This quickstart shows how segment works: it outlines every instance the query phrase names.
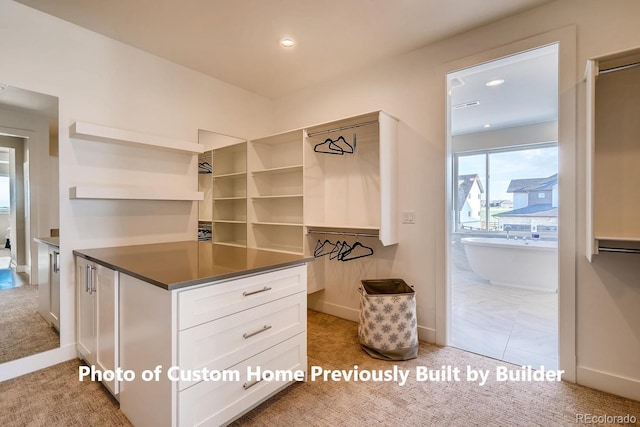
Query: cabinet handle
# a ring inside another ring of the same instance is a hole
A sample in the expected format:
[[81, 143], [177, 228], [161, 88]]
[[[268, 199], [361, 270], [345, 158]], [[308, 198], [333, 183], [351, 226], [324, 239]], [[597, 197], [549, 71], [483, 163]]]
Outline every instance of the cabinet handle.
[[248, 292], [247, 291], [243, 292], [243, 296], [248, 296], [263, 292], [271, 290], [273, 288], [265, 286], [264, 288], [259, 290]]
[[95, 292], [93, 272], [96, 269], [91, 265], [87, 264], [86, 267], [86, 282], [85, 291], [90, 294], [94, 293]]
[[94, 266], [90, 266], [91, 276], [90, 294], [92, 294], [96, 292], [95, 281], [95, 273], [96, 267]]
[[244, 390], [247, 390], [254, 386], [262, 381], [263, 380], [257, 380], [250, 383], [244, 383], [242, 387], [243, 387]]
[[243, 334], [243, 338], [247, 339], [251, 337], [266, 331], [272, 328], [272, 326], [268, 325], [264, 325], [262, 328], [256, 331], [249, 333], [245, 333]]
[[85, 267], [85, 292], [89, 293], [90, 291], [91, 272], [90, 267], [91, 269], [91, 266], [87, 264]]
[[54, 251], [53, 254], [53, 271], [54, 273], [58, 273], [59, 271], [59, 252]]

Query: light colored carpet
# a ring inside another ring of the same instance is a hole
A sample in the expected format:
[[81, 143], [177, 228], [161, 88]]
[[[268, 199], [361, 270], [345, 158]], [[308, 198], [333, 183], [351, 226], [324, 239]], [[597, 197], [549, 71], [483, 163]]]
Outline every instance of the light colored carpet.
[[8, 289], [0, 289], [0, 363], [13, 360], [59, 347], [59, 336], [41, 316], [38, 312], [38, 286], [25, 284]]
[[[640, 419], [640, 403], [583, 387], [564, 383], [520, 383], [491, 381], [483, 387], [465, 381], [459, 382], [421, 383], [412, 378], [403, 387], [391, 382], [383, 383], [318, 381], [295, 384], [267, 401], [235, 422], [235, 426], [490, 426], [574, 426], [577, 413], [618, 415], [630, 414]], [[129, 424], [107, 392], [96, 383], [77, 382], [78, 361], [71, 361], [0, 384], [0, 426], [116, 426]], [[495, 373], [497, 365], [517, 367], [457, 349], [421, 344], [419, 358], [404, 362], [389, 362], [372, 359], [360, 350], [357, 340], [357, 324], [320, 313], [310, 311], [308, 325], [309, 365], [332, 369], [352, 369], [355, 364], [361, 370], [392, 369], [395, 364], [401, 369], [413, 370], [421, 366], [437, 369], [444, 365], [488, 369]]]

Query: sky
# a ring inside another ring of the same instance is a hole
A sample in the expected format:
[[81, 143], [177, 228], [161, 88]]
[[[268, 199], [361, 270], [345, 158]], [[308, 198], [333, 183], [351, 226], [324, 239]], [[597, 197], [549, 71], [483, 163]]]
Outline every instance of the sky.
[[8, 207], [9, 205], [9, 177], [1, 177], [0, 175], [0, 207]]
[[[506, 191], [512, 179], [545, 178], [557, 173], [558, 167], [558, 151], [556, 146], [515, 151], [499, 152], [489, 154], [490, 174], [490, 200], [513, 200], [513, 194]], [[483, 187], [486, 188], [485, 165], [485, 154], [480, 154], [459, 156], [458, 175], [479, 174]]]

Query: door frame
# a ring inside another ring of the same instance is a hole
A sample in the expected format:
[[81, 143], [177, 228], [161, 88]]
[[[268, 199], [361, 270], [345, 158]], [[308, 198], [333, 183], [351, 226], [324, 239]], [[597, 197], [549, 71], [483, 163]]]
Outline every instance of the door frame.
[[[558, 184], [562, 202], [559, 207], [558, 258], [558, 363], [559, 369], [564, 370], [563, 379], [576, 383], [576, 235], [577, 199], [576, 195], [577, 173], [576, 154], [577, 150], [576, 129], [577, 110], [576, 99], [577, 95], [576, 78], [576, 26], [571, 25], [450, 62], [443, 66], [440, 73], [443, 79], [450, 73], [551, 44], [557, 43], [559, 64], [558, 79]], [[445, 208], [445, 280], [438, 282], [436, 288], [436, 343], [440, 345], [448, 345], [450, 341], [451, 323], [451, 278], [450, 263], [451, 245], [449, 235], [453, 225], [451, 215], [453, 209], [451, 197], [452, 191], [452, 139], [450, 133], [451, 121], [449, 99], [445, 80], [446, 123]]]

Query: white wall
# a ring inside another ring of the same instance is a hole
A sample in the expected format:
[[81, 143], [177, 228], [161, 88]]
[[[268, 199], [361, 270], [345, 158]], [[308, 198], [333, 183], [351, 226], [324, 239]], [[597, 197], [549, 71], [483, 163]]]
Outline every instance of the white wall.
[[[577, 306], [576, 310], [577, 326], [576, 346], [578, 382], [640, 399], [640, 366], [637, 362], [640, 351], [640, 277], [640, 264], [633, 255], [610, 254], [597, 256], [593, 265], [587, 262], [584, 252], [585, 202], [584, 140], [585, 134], [583, 68], [587, 58], [640, 46], [640, 27], [636, 24], [640, 11], [640, 2], [633, 0], [560, 0], [524, 13], [412, 52], [338, 79], [288, 95], [274, 101], [277, 132], [377, 109], [385, 109], [423, 136], [400, 146], [400, 210], [416, 210], [416, 225], [401, 225], [399, 246], [391, 263], [393, 273], [417, 285], [419, 326], [428, 332], [434, 332], [437, 312], [434, 302], [438, 285], [445, 280], [445, 222], [443, 205], [445, 198], [445, 76], [443, 72], [447, 63], [493, 49], [549, 31], [575, 24], [577, 32], [577, 68], [574, 73], [573, 87], [578, 90], [577, 148], [577, 235]], [[345, 296], [344, 300], [355, 310], [358, 300]]]
[[0, 377], [17, 375], [39, 366], [45, 366], [75, 354], [74, 277], [73, 249], [91, 247], [196, 239], [197, 203], [186, 202], [69, 200], [68, 188], [78, 184], [159, 185], [178, 186], [187, 190], [197, 189], [197, 159], [181, 154], [171, 154], [112, 144], [84, 143], [69, 140], [68, 127], [76, 121], [83, 121], [196, 142], [199, 128], [247, 138], [270, 133], [271, 104], [269, 100], [104, 37], [12, 1], [1, 0], [0, 5], [0, 82], [14, 86], [56, 96], [59, 100], [59, 119], [61, 283], [61, 343], [63, 349], [30, 358], [25, 361], [0, 365]]

